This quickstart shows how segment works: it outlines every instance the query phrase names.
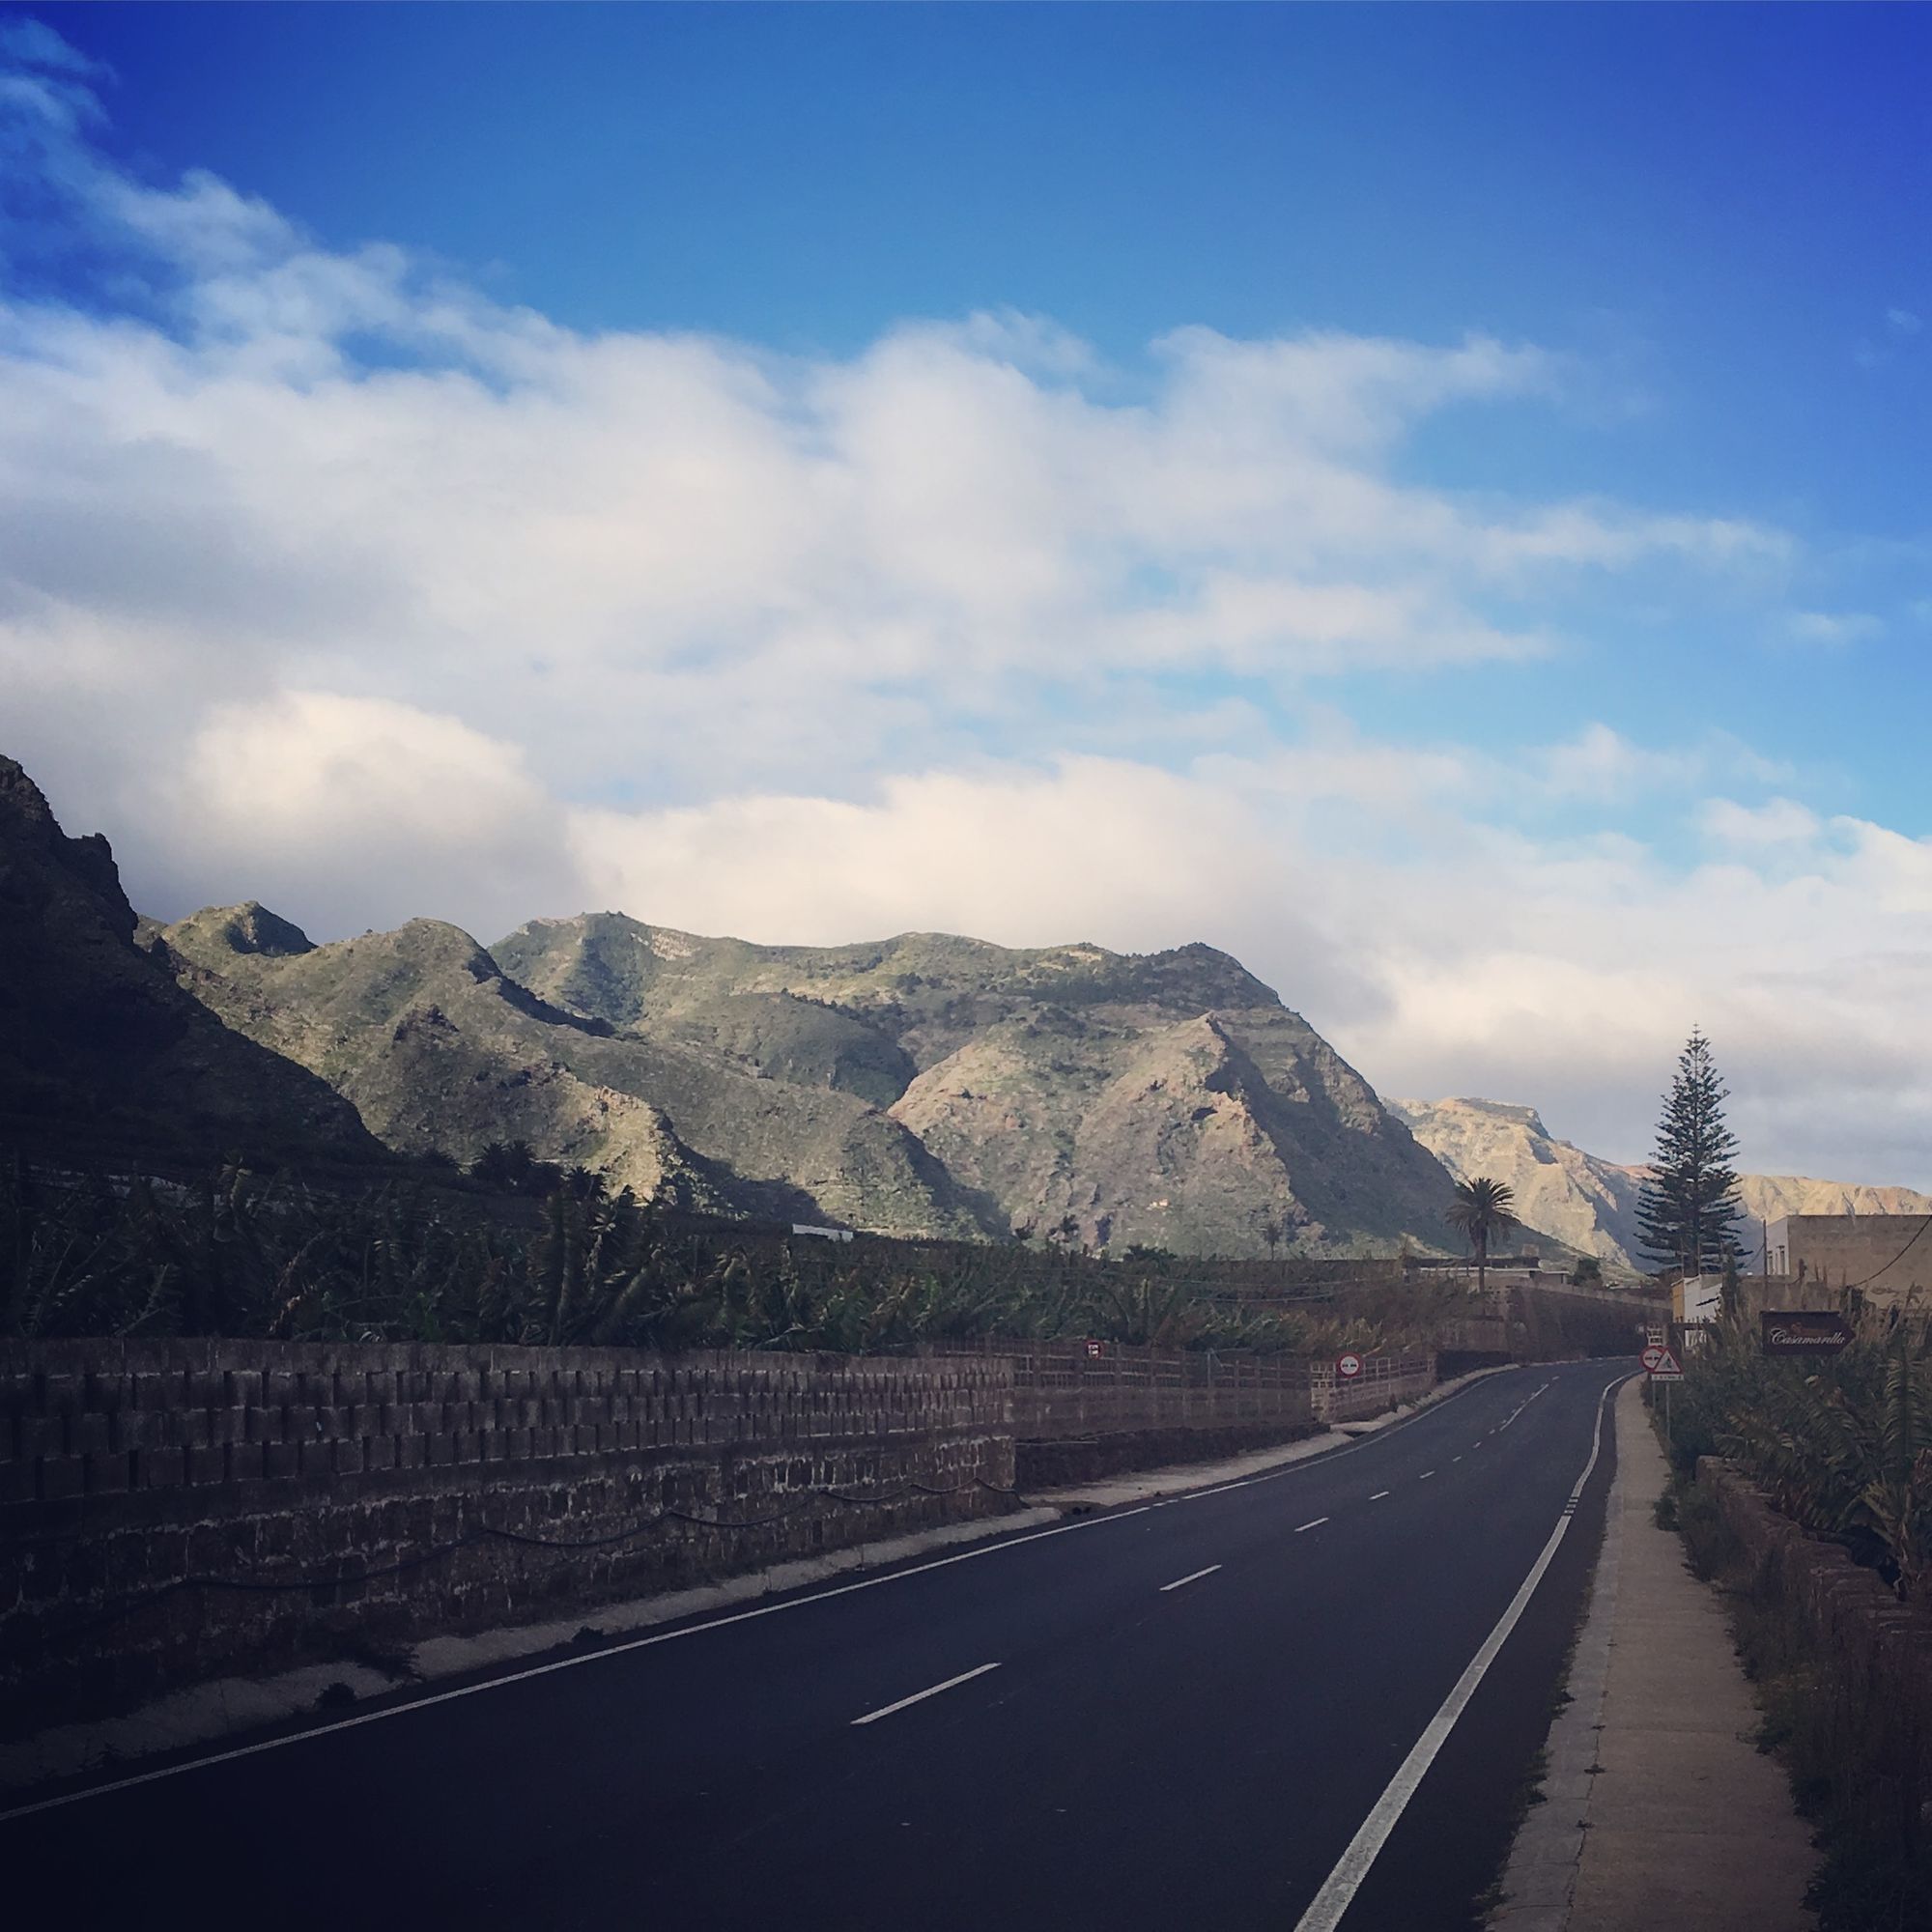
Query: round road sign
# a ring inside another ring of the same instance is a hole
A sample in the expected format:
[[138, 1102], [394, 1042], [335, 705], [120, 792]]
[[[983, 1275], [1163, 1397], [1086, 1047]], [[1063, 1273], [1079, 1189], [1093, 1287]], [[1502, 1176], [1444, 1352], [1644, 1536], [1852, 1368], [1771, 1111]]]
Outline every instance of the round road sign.
[[1336, 1364], [1336, 1373], [1341, 1378], [1350, 1379], [1356, 1378], [1363, 1372], [1363, 1362], [1359, 1355], [1352, 1352], [1345, 1352], [1338, 1357]]
[[1668, 1351], [1662, 1345], [1652, 1344], [1642, 1350], [1639, 1359], [1646, 1372], [1653, 1372], [1662, 1365]]

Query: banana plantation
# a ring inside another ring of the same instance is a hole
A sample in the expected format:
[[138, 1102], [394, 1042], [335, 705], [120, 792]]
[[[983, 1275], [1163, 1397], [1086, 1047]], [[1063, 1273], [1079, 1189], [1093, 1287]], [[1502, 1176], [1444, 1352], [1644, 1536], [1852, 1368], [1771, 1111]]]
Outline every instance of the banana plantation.
[[1370, 1285], [1363, 1293], [1284, 1308], [1216, 1293], [1174, 1257], [1144, 1250], [1111, 1261], [1047, 1245], [822, 1240], [725, 1223], [698, 1224], [637, 1201], [582, 1169], [546, 1178], [543, 1192], [478, 1197], [412, 1179], [348, 1195], [222, 1167], [190, 1183], [88, 1175], [46, 1176], [16, 1160], [0, 1169], [0, 1335], [256, 1335], [286, 1340], [397, 1340], [875, 1352], [985, 1336], [1091, 1336], [1168, 1347], [1301, 1353], [1394, 1348], [1424, 1339], [1462, 1292], [1450, 1286]]

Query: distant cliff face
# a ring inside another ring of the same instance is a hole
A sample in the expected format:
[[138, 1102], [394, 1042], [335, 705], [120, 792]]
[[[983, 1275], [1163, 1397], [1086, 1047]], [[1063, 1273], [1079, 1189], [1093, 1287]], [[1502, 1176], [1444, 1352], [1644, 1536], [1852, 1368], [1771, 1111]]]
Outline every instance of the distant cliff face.
[[260, 1157], [299, 1151], [357, 1161], [382, 1156], [353, 1110], [327, 1084], [225, 1027], [177, 983], [167, 967], [134, 944], [135, 920], [105, 839], [65, 836], [41, 792], [15, 762], [0, 757], [0, 1134], [23, 1142], [72, 1147], [157, 1150], [198, 1157], [239, 1151]]
[[1389, 1104], [1460, 1181], [1483, 1175], [1509, 1183], [1515, 1194], [1518, 1213], [1524, 1226], [1549, 1236], [1620, 1270], [1635, 1268], [1636, 1206], [1641, 1171], [1605, 1160], [1549, 1136], [1535, 1109], [1473, 1098], [1451, 1098], [1435, 1101], [1397, 1100]]
[[[1612, 1267], [1644, 1269], [1656, 1265], [1641, 1251], [1635, 1208], [1645, 1170], [1607, 1161], [1549, 1136], [1535, 1109], [1469, 1097], [1432, 1101], [1399, 1100], [1389, 1104], [1459, 1180], [1484, 1174], [1512, 1185], [1524, 1225], [1599, 1258]], [[1747, 1257], [1755, 1253], [1762, 1238], [1761, 1224], [1788, 1213], [1932, 1213], [1932, 1198], [1908, 1188], [1748, 1174], [1741, 1176], [1738, 1190], [1745, 1216], [1736, 1232]]]

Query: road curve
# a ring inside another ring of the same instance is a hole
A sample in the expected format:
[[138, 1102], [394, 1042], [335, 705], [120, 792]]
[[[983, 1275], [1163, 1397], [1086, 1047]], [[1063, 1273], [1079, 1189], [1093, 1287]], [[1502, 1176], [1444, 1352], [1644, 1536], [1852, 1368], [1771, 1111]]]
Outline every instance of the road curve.
[[539, 1927], [1042, 1928], [1070, 1932], [1192, 1927], [1410, 1932], [1473, 1926], [1475, 1898], [1500, 1862], [1522, 1781], [1545, 1732], [1600, 1529], [1613, 1453], [1603, 1397], [1622, 1363], [1512, 1369], [1351, 1447], [1261, 1477], [1055, 1525], [688, 1624], [238, 1754], [0, 1821], [11, 1898], [56, 1897], [69, 1923], [167, 1905], [297, 1925], [497, 1923]]

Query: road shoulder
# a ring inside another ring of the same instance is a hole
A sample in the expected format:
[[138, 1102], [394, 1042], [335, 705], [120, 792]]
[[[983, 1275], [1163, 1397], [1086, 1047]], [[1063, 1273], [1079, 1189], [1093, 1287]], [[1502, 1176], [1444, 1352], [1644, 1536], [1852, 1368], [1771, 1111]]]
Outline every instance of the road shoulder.
[[1617, 1398], [1617, 1473], [1592, 1595], [1567, 1686], [1570, 1700], [1551, 1728], [1542, 1798], [1518, 1834], [1500, 1886], [1504, 1901], [1489, 1921], [1490, 1932], [1635, 1932], [1665, 1924], [1677, 1932], [1801, 1932], [1812, 1922], [1802, 1902], [1817, 1860], [1776, 1763], [1754, 1749], [1758, 1710], [1737, 1659], [1719, 1598], [1686, 1567], [1681, 1538], [1656, 1525], [1654, 1506], [1665, 1488], [1667, 1469], [1642, 1406], [1640, 1380], [1633, 1378]]

